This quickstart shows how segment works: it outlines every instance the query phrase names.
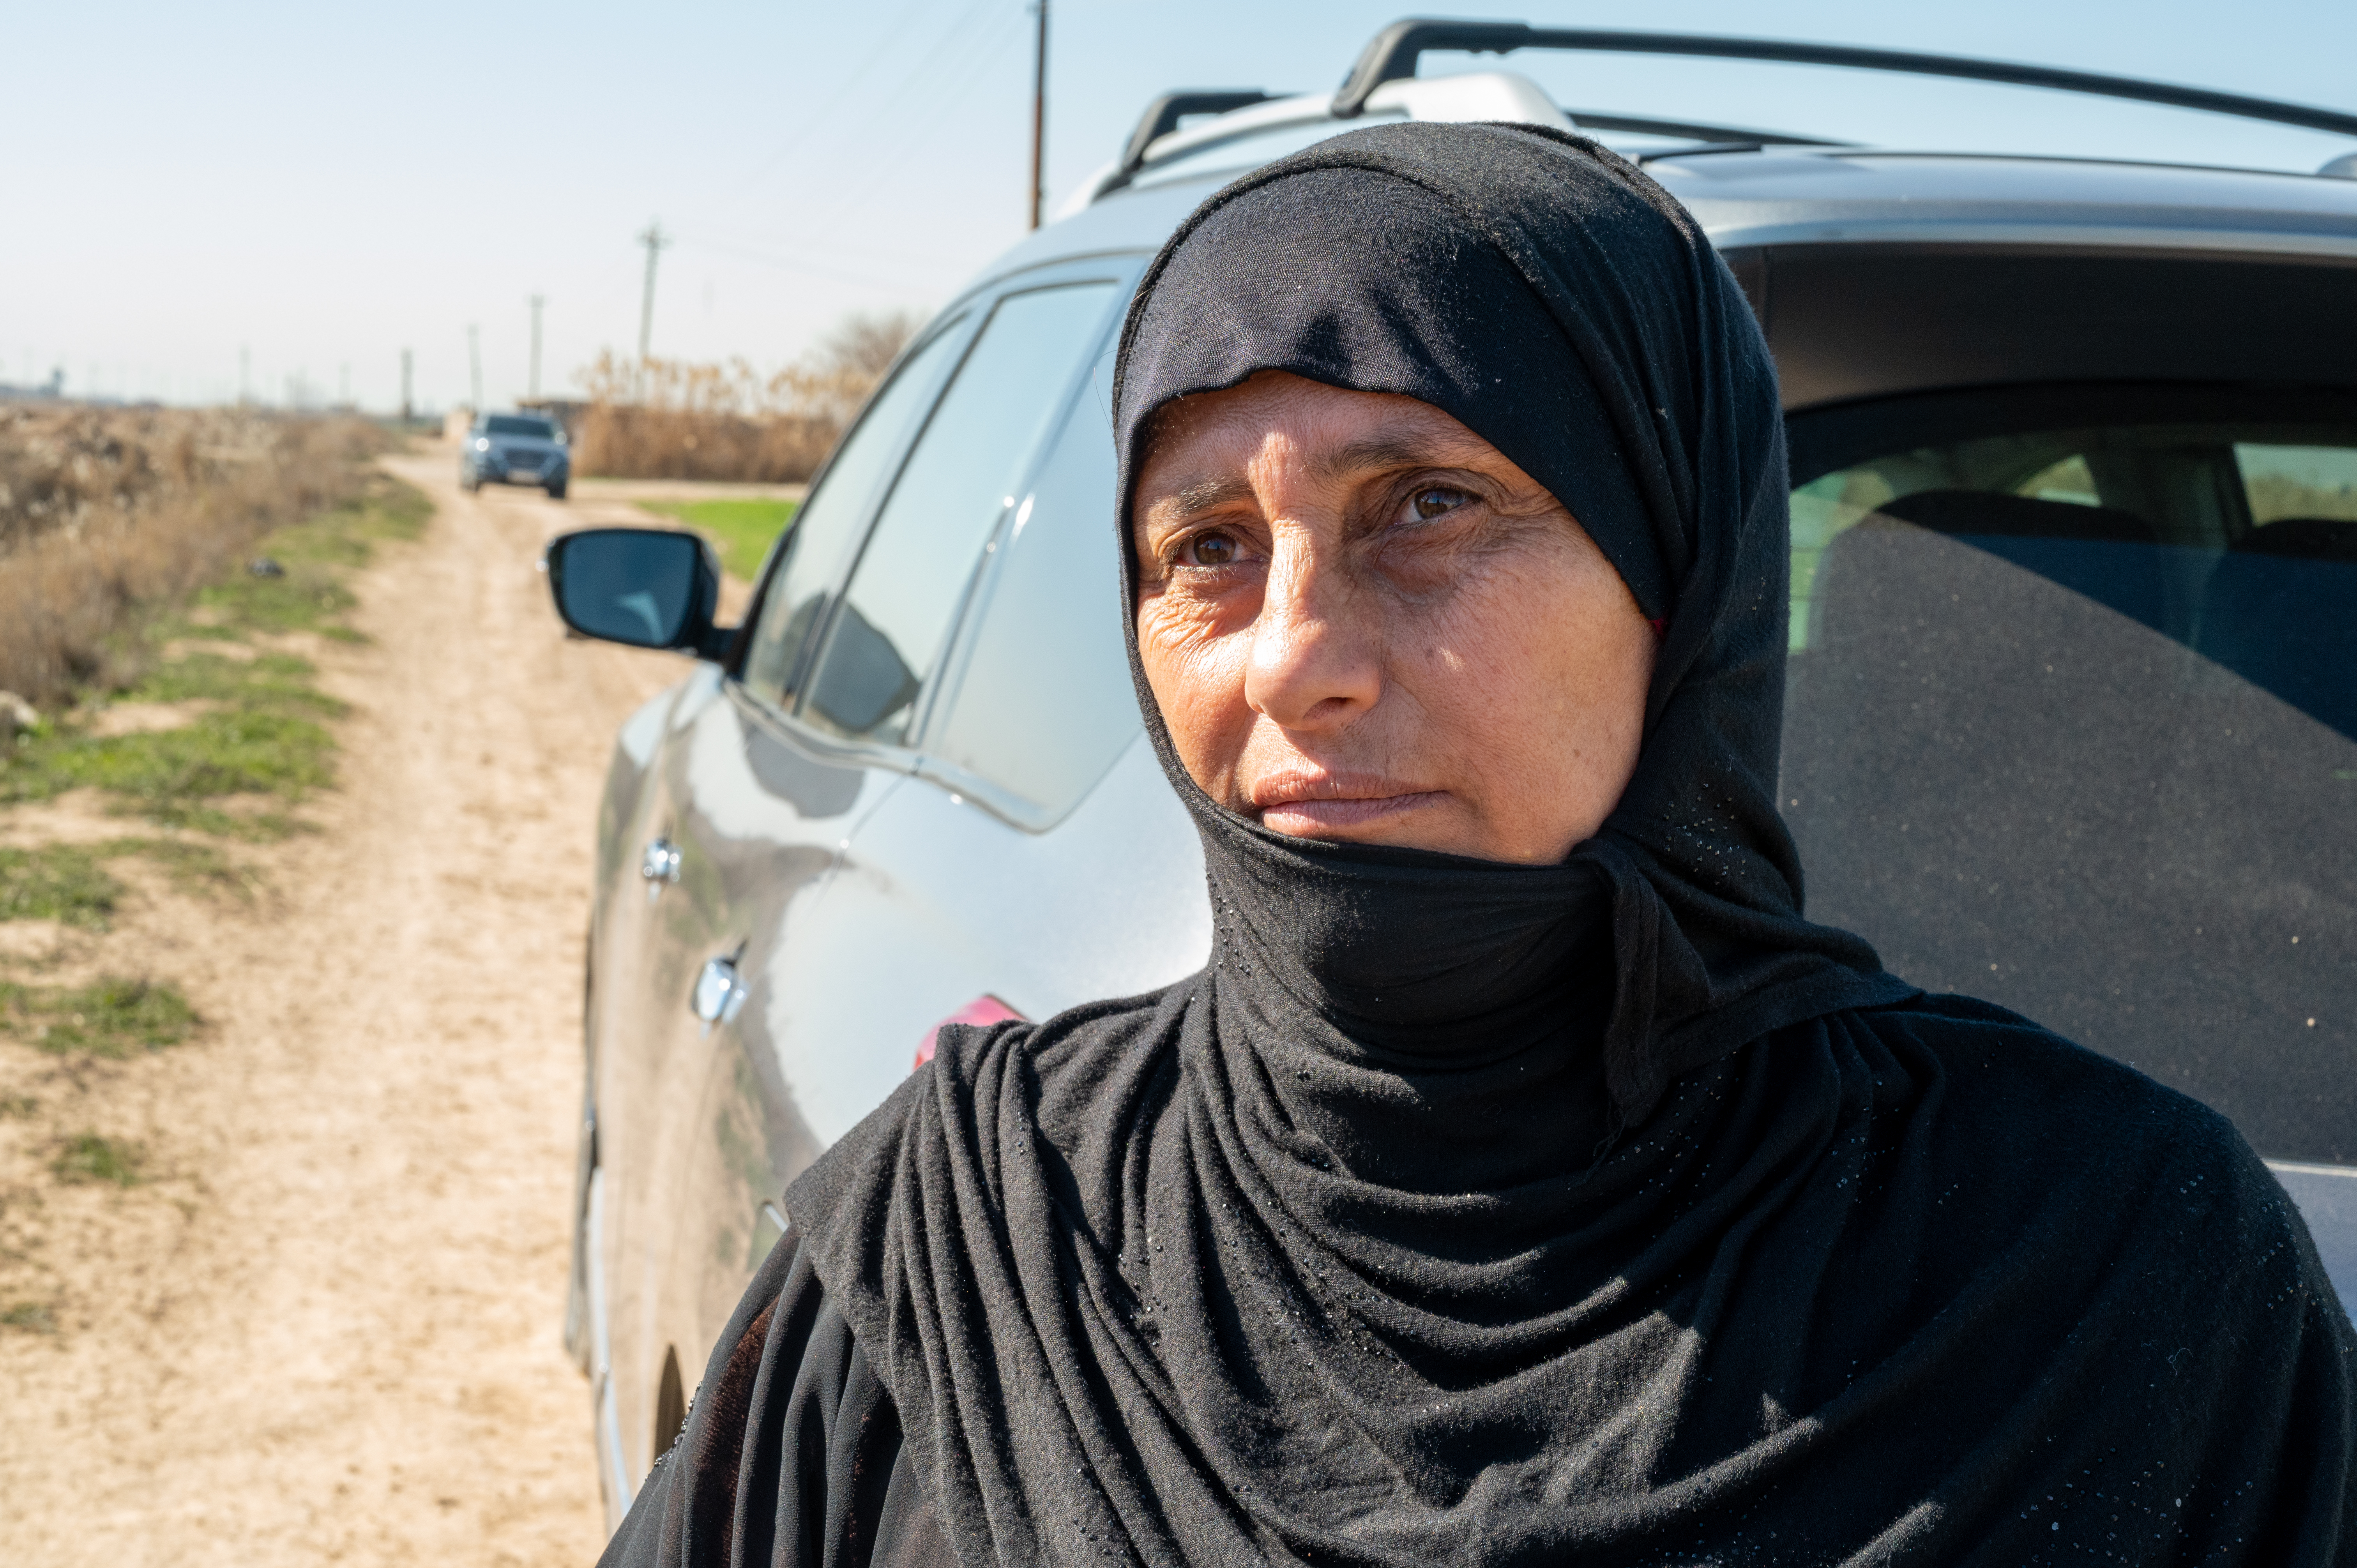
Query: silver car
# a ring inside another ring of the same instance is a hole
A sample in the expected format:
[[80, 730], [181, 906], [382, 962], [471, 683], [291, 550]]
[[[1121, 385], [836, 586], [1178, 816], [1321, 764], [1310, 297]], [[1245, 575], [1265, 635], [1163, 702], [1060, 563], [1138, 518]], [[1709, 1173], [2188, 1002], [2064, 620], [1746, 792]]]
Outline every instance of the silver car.
[[487, 482], [538, 486], [554, 500], [565, 498], [570, 478], [570, 454], [564, 426], [554, 418], [533, 413], [489, 414], [475, 418], [462, 440], [458, 478], [462, 488], [472, 492]]
[[[1139, 270], [1182, 215], [1240, 170], [1377, 119], [1510, 120], [1584, 130], [1630, 150], [1695, 213], [1748, 292], [1780, 364], [1793, 464], [1790, 668], [1781, 799], [1810, 874], [1810, 915], [1864, 934], [1910, 981], [1993, 998], [2201, 1098], [2232, 1118], [2299, 1201], [2346, 1300], [2357, 1292], [2357, 178], [2160, 166], [1891, 152], [1624, 116], [1571, 115], [1508, 70], [1416, 80], [1420, 48], [1671, 48], [1678, 39], [1565, 34], [1414, 24], [1379, 38], [1341, 95], [1174, 94], [1062, 217], [992, 263], [913, 343], [822, 474], [739, 629], [711, 626], [718, 569], [691, 535], [608, 530], [561, 538], [547, 558], [561, 612], [584, 633], [693, 652], [700, 661], [621, 730], [599, 820], [571, 1345], [588, 1371], [609, 1519], [673, 1437], [716, 1335], [784, 1223], [786, 1182], [902, 1081], [944, 1020], [1032, 1015], [1167, 984], [1202, 963], [1210, 929], [1195, 837], [1143, 740], [1118, 624], [1108, 375], [1116, 327]], [[2222, 99], [2210, 106], [2357, 134], [2357, 117]], [[1837, 62], [1988, 77], [2019, 68], [1864, 56]], [[2075, 77], [2045, 84], [2181, 102], [2215, 96]]]

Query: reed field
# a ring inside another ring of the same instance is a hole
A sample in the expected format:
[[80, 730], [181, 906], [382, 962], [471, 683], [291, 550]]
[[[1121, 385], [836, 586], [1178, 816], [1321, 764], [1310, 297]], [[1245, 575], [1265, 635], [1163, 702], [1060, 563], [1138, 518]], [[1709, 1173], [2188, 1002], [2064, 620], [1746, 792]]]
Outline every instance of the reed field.
[[913, 314], [848, 317], [805, 360], [765, 376], [742, 358], [714, 365], [652, 359], [643, 365], [608, 352], [576, 377], [590, 403], [576, 434], [576, 469], [586, 477], [800, 483], [813, 474], [920, 322]]

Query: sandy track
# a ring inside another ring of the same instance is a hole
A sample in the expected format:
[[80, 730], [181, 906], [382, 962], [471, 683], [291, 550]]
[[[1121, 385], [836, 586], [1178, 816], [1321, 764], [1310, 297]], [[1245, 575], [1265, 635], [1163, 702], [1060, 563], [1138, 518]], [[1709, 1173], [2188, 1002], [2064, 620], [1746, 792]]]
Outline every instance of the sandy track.
[[355, 583], [371, 646], [322, 650], [324, 683], [355, 708], [340, 727], [342, 787], [307, 809], [323, 831], [261, 853], [271, 890], [249, 911], [144, 883], [113, 933], [51, 936], [50, 972], [146, 972], [178, 982], [208, 1022], [195, 1040], [140, 1062], [40, 1066], [37, 1094], [110, 1133], [145, 1141], [155, 1178], [138, 1188], [62, 1187], [35, 1194], [16, 1236], [58, 1304], [55, 1333], [0, 1333], [0, 1557], [10, 1564], [587, 1563], [602, 1542], [586, 1385], [559, 1346], [579, 1076], [578, 1012], [597, 793], [615, 726], [637, 703], [683, 671], [677, 660], [564, 639], [533, 563], [546, 534], [619, 506], [555, 507], [523, 490], [458, 494], [437, 451], [390, 464], [440, 504], [423, 542], [388, 547]]

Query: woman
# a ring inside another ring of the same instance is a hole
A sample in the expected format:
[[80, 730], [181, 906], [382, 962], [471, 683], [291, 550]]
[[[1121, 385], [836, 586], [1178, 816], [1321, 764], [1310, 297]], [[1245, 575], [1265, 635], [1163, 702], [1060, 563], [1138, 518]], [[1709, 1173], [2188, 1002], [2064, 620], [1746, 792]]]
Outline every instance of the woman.
[[1993, 1006], [1908, 987], [1856, 939], [1800, 918], [1801, 871], [1774, 807], [1786, 609], [1786, 476], [1772, 368], [1738, 291], [1684, 212], [1631, 166], [1580, 140], [1518, 127], [1400, 124], [1342, 136], [1232, 185], [1190, 218], [1148, 271], [1124, 331], [1115, 402], [1133, 665], [1150, 735], [1203, 840], [1217, 937], [1207, 969], [1168, 991], [991, 1030], [945, 1031], [936, 1059], [791, 1187], [793, 1226], [725, 1333], [680, 1445], [651, 1479], [608, 1558], [631, 1563], [2208, 1562], [2331, 1564], [2353, 1554], [2352, 1332], [2281, 1190], [2220, 1117]]

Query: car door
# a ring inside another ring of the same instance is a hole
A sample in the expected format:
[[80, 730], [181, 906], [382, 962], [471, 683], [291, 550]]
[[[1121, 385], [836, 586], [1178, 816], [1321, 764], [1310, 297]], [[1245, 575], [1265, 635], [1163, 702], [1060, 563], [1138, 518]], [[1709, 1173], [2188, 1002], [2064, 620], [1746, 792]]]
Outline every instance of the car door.
[[1112, 341], [1107, 336], [1049, 444], [992, 538], [985, 566], [919, 743], [917, 776], [856, 827], [834, 891], [844, 923], [904, 934], [903, 941], [844, 957], [869, 972], [871, 1029], [899, 1049], [862, 1058], [863, 1079], [845, 1109], [888, 1090], [911, 1069], [913, 1049], [947, 1016], [982, 1001], [1037, 1018], [1092, 999], [1135, 993], [1179, 980], [1205, 961], [1211, 929], [1197, 837], [1145, 737], [1125, 650], [1119, 585], [1114, 449], [1108, 399]]
[[821, 476], [793, 530], [774, 553], [737, 675], [702, 667], [674, 702], [633, 819], [614, 836], [641, 868], [642, 893], [611, 899], [594, 970], [598, 1235], [608, 1372], [600, 1401], [609, 1507], [618, 1518], [630, 1489], [667, 1444], [701, 1363], [710, 1307], [753, 1245], [763, 1199], [774, 1197], [771, 1151], [808, 1146], [786, 1099], [770, 1101], [748, 1132], [740, 1119], [717, 1133], [715, 1111], [748, 1069], [735, 1024], [761, 988], [760, 956], [788, 947], [813, 922], [850, 821], [902, 778], [856, 757], [814, 757], [782, 736], [778, 714], [791, 699], [798, 658], [852, 561], [877, 501], [971, 336], [973, 314], [954, 311], [908, 354]]
[[[990, 538], [1118, 302], [1121, 279], [1101, 265], [1032, 275], [972, 300], [912, 353], [819, 482], [786, 555], [771, 571], [738, 673], [683, 705], [646, 822], [669, 868], [648, 944], [643, 1038], [661, 1041], [635, 1083], [634, 1206], [616, 1217], [615, 1337], [629, 1346], [634, 1395], [617, 1414], [622, 1433], [647, 1432], [648, 1458], [666, 1443], [710, 1344], [784, 1219], [778, 1202], [785, 1183], [880, 1097], [855, 1067], [878, 1045], [866, 1022], [875, 1004], [842, 955], [898, 946], [922, 963], [903, 934], [838, 916], [830, 889], [836, 862], [859, 820], [918, 766], [911, 743]], [[883, 1054], [906, 1061], [898, 1039]]]
[[[1057, 439], [1114, 323], [1139, 258], [1123, 257], [1042, 268], [1004, 284], [989, 300], [974, 344], [905, 465], [822, 632], [791, 725], [810, 749], [878, 757], [908, 775], [927, 769], [923, 741], [965, 656], [961, 627], [1029, 499], [1044, 451]], [[965, 940], [960, 929], [909, 918], [906, 902], [872, 896], [876, 875], [894, 877], [913, 867], [867, 867], [859, 874], [860, 897], [837, 899], [847, 883], [839, 870], [821, 929], [770, 969], [757, 1028], [779, 1090], [789, 1094], [819, 1147], [842, 1135], [905, 1078], [919, 1035], [906, 1026], [910, 995], [931, 993]], [[974, 838], [954, 832], [934, 843], [944, 870], [973, 859]], [[777, 1173], [780, 1186], [807, 1160], [789, 1150]], [[1100, 527], [1108, 526], [1109, 496], [1091, 498]], [[1054, 618], [1076, 610], [1061, 604], [1042, 607]], [[856, 845], [867, 813], [845, 835]], [[911, 778], [901, 789], [938, 789]]]

